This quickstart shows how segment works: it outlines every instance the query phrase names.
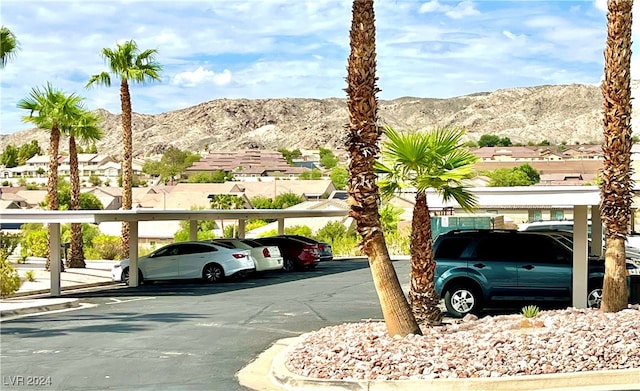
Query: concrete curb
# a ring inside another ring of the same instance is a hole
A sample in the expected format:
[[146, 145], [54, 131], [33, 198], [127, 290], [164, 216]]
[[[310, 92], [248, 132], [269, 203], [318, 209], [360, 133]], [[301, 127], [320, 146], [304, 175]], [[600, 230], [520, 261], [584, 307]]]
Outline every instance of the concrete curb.
[[289, 371], [285, 364], [289, 352], [300, 337], [278, 340], [268, 351], [273, 358], [269, 373], [270, 378], [280, 389], [329, 390], [361, 390], [365, 391], [422, 390], [455, 391], [461, 390], [486, 391], [529, 391], [536, 390], [540, 391], [581, 390], [623, 390], [640, 389], [640, 368], [627, 370], [594, 371], [562, 374], [536, 375], [516, 376], [501, 378], [401, 380], [389, 381], [325, 380], [309, 378], [295, 374]]
[[[96, 287], [103, 286], [117, 285], [123, 283], [116, 281], [103, 281], [105, 282], [100, 282], [83, 284], [61, 287], [61, 291], [65, 291]], [[21, 292], [17, 292], [8, 297], [10, 298], [15, 298], [33, 296], [45, 294], [50, 293], [50, 289], [39, 289], [41, 290], [36, 290]]]
[[16, 307], [0, 310], [0, 316], [1, 318], [18, 316], [28, 314], [43, 312], [56, 311], [71, 308], [76, 308], [80, 306], [80, 303], [78, 299], [40, 299], [44, 303], [35, 305], [31, 305], [35, 300], [31, 300], [23, 306], [19, 305], [23, 303], [18, 300], [10, 302], [4, 302], [4, 304], [14, 305]]

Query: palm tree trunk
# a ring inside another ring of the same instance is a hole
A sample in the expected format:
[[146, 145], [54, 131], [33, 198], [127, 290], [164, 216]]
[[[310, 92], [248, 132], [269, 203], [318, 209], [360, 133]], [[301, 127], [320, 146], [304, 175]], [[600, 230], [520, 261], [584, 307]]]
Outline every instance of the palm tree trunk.
[[628, 307], [628, 293], [626, 281], [625, 241], [631, 213], [632, 196], [631, 161], [632, 132], [631, 125], [631, 99], [630, 76], [632, 17], [633, 0], [608, 0], [608, 34], [605, 50], [605, 78], [602, 84], [602, 90], [604, 98], [604, 118], [603, 122], [604, 136], [603, 150], [605, 158], [603, 166], [601, 193], [601, 202], [602, 218], [606, 231], [605, 271], [601, 309], [605, 312], [616, 312]]
[[[54, 125], [51, 130], [49, 152], [49, 170], [47, 186], [48, 210], [57, 210], [59, 206], [58, 201], [58, 156], [60, 137], [60, 132], [58, 126]], [[45, 266], [45, 270], [50, 270], [50, 265], [51, 255], [49, 252], [48, 254]], [[48, 248], [51, 249], [50, 242], [50, 238], [48, 238]], [[61, 251], [58, 249], [54, 249], [54, 251]]]
[[[132, 209], [132, 183], [133, 179], [132, 160], [132, 110], [130, 94], [127, 80], [123, 77], [120, 88], [122, 116], [123, 138], [123, 146], [122, 181], [123, 185], [122, 206], [123, 211]], [[122, 257], [127, 259], [129, 255], [130, 235], [130, 227], [128, 222], [122, 222]]]
[[411, 281], [409, 297], [413, 313], [419, 323], [431, 326], [441, 324], [442, 313], [438, 305], [440, 301], [435, 289], [435, 269], [436, 265], [432, 255], [433, 247], [432, 230], [430, 220], [430, 214], [425, 191], [417, 192], [412, 222], [411, 245]]
[[373, 168], [375, 159], [379, 152], [378, 142], [381, 132], [378, 126], [376, 73], [375, 22], [373, 0], [354, 0], [352, 10], [353, 17], [350, 33], [351, 52], [348, 60], [347, 93], [347, 100], [349, 116], [347, 148], [350, 156], [349, 170], [350, 174], [348, 189], [350, 209], [349, 215], [355, 219], [357, 230], [363, 238], [362, 251], [368, 257], [374, 282], [389, 335], [421, 334], [421, 332], [402, 290], [395, 270], [391, 262], [381, 226], [378, 208], [380, 197]]
[[[70, 167], [70, 180], [71, 184], [70, 195], [70, 210], [80, 210], [80, 183], [78, 163], [78, 156], [75, 138], [76, 137], [70, 136], [69, 143]], [[67, 266], [74, 268], [85, 268], [86, 266], [84, 260], [82, 231], [80, 223], [71, 223], [71, 235], [70, 252]]]

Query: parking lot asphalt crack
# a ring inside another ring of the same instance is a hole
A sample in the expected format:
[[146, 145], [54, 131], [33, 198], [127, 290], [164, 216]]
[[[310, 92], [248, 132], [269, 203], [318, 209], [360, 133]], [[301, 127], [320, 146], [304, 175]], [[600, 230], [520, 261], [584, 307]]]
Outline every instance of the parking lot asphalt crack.
[[275, 303], [270, 303], [259, 310], [255, 313], [249, 317], [243, 322], [241, 323], [244, 325], [251, 323], [251, 322], [262, 314]]
[[327, 318], [326, 318], [317, 311], [311, 306], [307, 303], [300, 303], [302, 304], [311, 310], [318, 318], [319, 319], [323, 321], [327, 321]]

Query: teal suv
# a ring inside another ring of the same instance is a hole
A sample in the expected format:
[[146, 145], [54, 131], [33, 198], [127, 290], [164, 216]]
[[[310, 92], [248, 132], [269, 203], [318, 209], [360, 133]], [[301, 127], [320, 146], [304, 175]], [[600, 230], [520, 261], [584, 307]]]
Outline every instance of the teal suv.
[[[529, 304], [542, 302], [548, 304], [571, 304], [572, 292], [572, 265], [573, 259], [572, 248], [550, 233], [507, 230], [462, 230], [448, 232], [438, 236], [434, 243], [434, 255], [436, 263], [436, 291], [444, 301], [447, 310], [452, 316], [461, 317], [468, 313], [476, 313], [485, 308], [513, 307], [513, 303]], [[604, 261], [590, 256], [588, 272], [588, 305], [597, 308], [601, 302]], [[627, 260], [627, 274], [637, 282], [640, 278], [640, 265]]]

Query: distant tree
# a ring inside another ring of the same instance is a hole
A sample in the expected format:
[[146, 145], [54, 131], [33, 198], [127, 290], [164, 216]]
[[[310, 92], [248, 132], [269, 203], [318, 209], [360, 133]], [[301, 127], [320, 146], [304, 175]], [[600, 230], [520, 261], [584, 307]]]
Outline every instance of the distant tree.
[[323, 165], [325, 169], [331, 169], [335, 167], [337, 165], [338, 161], [334, 154], [331, 150], [320, 147], [319, 152], [320, 159], [319, 162]]
[[160, 161], [148, 160], [143, 166], [143, 172], [152, 176], [159, 176], [162, 181], [168, 180], [173, 181], [175, 177], [180, 175], [188, 167], [200, 159], [200, 156], [187, 151], [183, 151], [174, 147], [169, 147], [163, 154]]
[[91, 174], [89, 177], [89, 182], [94, 186], [99, 186], [102, 182], [98, 176], [94, 174]]
[[273, 205], [274, 209], [285, 209], [303, 202], [305, 197], [290, 193], [284, 193], [277, 196], [274, 200]]
[[481, 136], [478, 142], [478, 146], [481, 147], [493, 147], [499, 145], [500, 141], [500, 137], [495, 135], [492, 135], [486, 134]]
[[32, 142], [21, 145], [18, 150], [18, 161], [19, 165], [24, 165], [28, 160], [34, 156], [42, 154], [42, 151], [36, 139], [31, 141]]
[[502, 139], [501, 137], [498, 143], [498, 146], [511, 146], [512, 144], [511, 139], [507, 137], [503, 137]]
[[299, 149], [291, 150], [291, 151], [284, 148], [277, 149], [279, 153], [280, 152], [289, 165], [293, 165], [293, 159], [299, 158], [302, 154], [300, 150]]
[[348, 170], [342, 167], [335, 167], [331, 170], [330, 177], [335, 187], [339, 190], [344, 190], [346, 187], [349, 175]]
[[322, 173], [319, 169], [315, 168], [311, 170], [305, 171], [300, 174], [299, 179], [304, 180], [314, 180], [321, 179], [322, 177]]
[[261, 196], [257, 196], [250, 199], [252, 205], [257, 209], [274, 209], [273, 206], [273, 199], [266, 197]]
[[550, 141], [549, 141], [545, 139], [545, 140], [542, 141], [537, 145], [542, 146], [549, 146], [551, 145]]
[[12, 168], [19, 165], [19, 159], [18, 161], [19, 152], [18, 148], [12, 144], [8, 144], [0, 156], [0, 165], [4, 165], [8, 168]]
[[540, 176], [538, 171], [528, 164], [524, 164], [520, 166], [512, 168], [505, 168], [497, 169], [487, 175], [491, 178], [488, 186], [493, 187], [529, 186], [540, 182]]
[[[196, 236], [198, 240], [212, 239], [216, 237], [214, 230], [216, 228], [215, 221], [211, 220], [198, 220], [197, 225], [197, 231]], [[190, 237], [190, 225], [188, 221], [181, 221], [179, 224], [180, 228], [174, 235], [174, 241], [179, 242], [184, 241], [188, 241]]]
[[233, 175], [224, 171], [216, 171], [209, 173], [198, 173], [189, 177], [188, 180], [189, 183], [223, 183], [229, 181], [233, 179]]

